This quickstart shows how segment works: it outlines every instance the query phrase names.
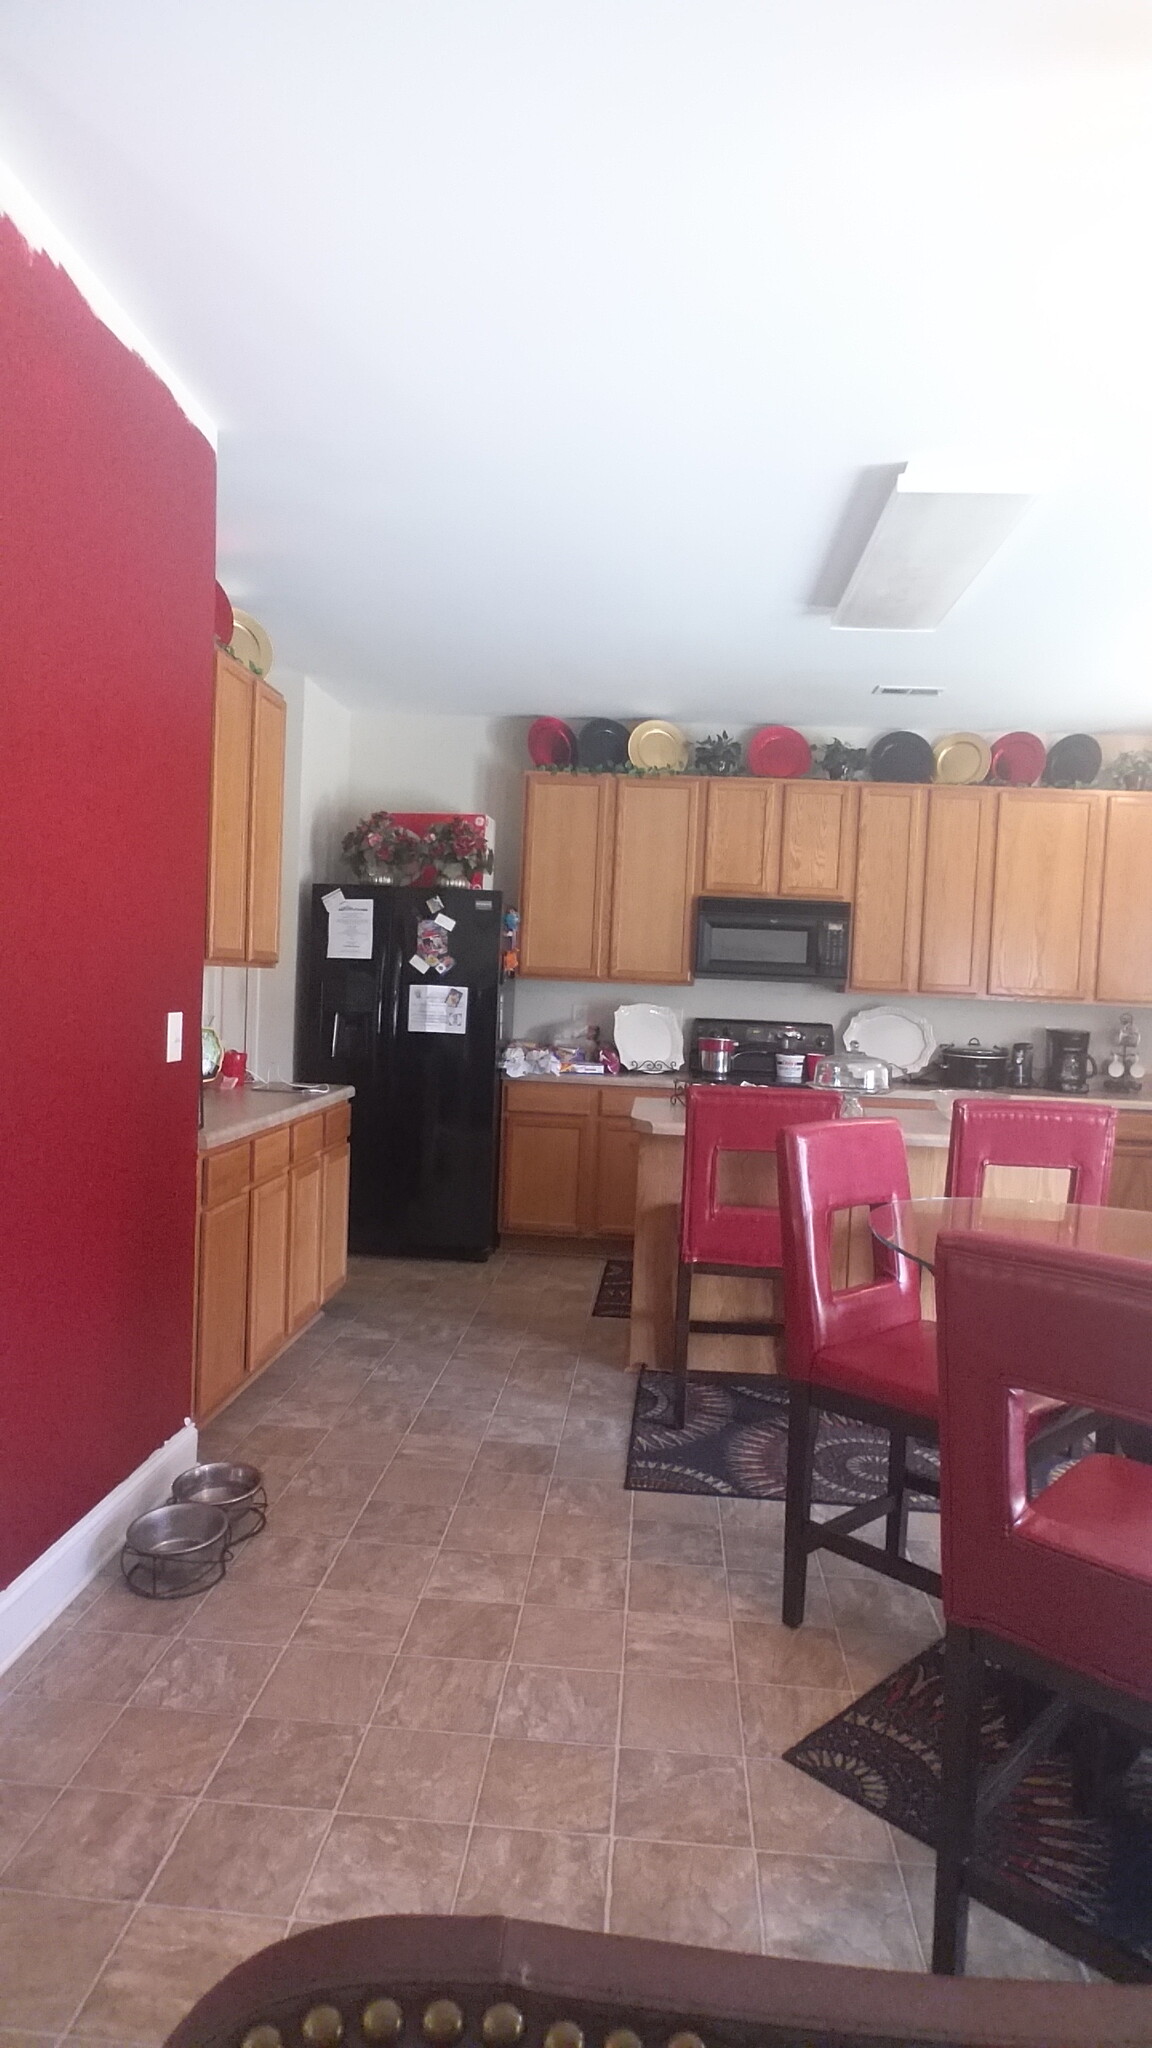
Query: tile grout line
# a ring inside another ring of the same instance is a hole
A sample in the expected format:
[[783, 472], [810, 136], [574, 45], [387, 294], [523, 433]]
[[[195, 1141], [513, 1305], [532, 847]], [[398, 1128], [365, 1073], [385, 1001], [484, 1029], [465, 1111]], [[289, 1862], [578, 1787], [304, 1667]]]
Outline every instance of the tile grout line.
[[766, 1927], [763, 1902], [760, 1865], [751, 1794], [743, 1698], [737, 1649], [728, 1560], [728, 1545], [724, 1517], [718, 1504], [718, 1515], [733, 1666], [733, 1673], [741, 1747], [741, 1758], [753, 1875], [755, 1887], [760, 1954], [766, 1955]]
[[[541, 1508], [516, 1626], [494, 1709], [486, 1753], [473, 1804], [464, 1846], [464, 1852], [450, 1908], [451, 1914], [456, 1915], [477, 1822], [477, 1816], [497, 1735], [497, 1731], [517, 1639], [525, 1608], [527, 1591], [536, 1559], [548, 1497], [555, 1475], [556, 1460], [571, 1406], [575, 1375], [574, 1371], [569, 1387], [560, 1434], [553, 1450], [552, 1465], [548, 1477], [548, 1486]], [[514, 1360], [504, 1387], [510, 1384]], [[488, 1441], [486, 1428], [484, 1441]]]

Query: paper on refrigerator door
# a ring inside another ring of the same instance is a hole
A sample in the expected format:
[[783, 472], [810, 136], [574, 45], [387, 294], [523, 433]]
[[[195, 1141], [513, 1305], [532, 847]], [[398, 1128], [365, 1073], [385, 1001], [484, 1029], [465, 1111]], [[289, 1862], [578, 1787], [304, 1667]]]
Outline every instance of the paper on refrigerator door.
[[342, 898], [337, 904], [329, 903], [327, 957], [331, 959], [354, 959], [371, 960], [373, 951], [373, 922], [374, 904], [371, 898]]
[[409, 1032], [446, 1035], [465, 1035], [467, 1026], [468, 992], [467, 987], [415, 985], [408, 989], [408, 1028]]

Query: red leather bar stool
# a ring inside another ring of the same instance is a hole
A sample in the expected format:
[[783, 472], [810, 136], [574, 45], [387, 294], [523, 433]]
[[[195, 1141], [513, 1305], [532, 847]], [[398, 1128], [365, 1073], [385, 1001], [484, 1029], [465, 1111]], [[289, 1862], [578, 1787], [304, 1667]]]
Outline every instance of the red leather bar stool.
[[[785, 1303], [785, 1357], [789, 1388], [783, 1622], [794, 1628], [803, 1622], [808, 1556], [825, 1548], [934, 1595], [940, 1591], [940, 1576], [905, 1557], [909, 1492], [937, 1493], [936, 1478], [908, 1474], [908, 1442], [936, 1443], [938, 1410], [935, 1325], [921, 1318], [919, 1267], [873, 1244], [873, 1280], [857, 1285], [833, 1275], [835, 1218], [843, 1212], [883, 1207], [909, 1196], [904, 1135], [895, 1120], [871, 1120], [783, 1130], [777, 1147]], [[889, 1433], [886, 1493], [822, 1522], [811, 1517], [813, 1462], [819, 1420], [823, 1412], [879, 1425]], [[886, 1525], [883, 1549], [854, 1532], [883, 1517]]]
[[1095, 1102], [1012, 1102], [962, 1097], [953, 1103], [945, 1193], [950, 1196], [975, 1197], [982, 1193], [986, 1169], [993, 1164], [1070, 1171], [1068, 1202], [1103, 1205], [1107, 1200], [1115, 1136], [1116, 1112], [1111, 1105]]
[[778, 1319], [701, 1320], [690, 1317], [693, 1273], [757, 1278], [776, 1273], [781, 1269], [780, 1221], [777, 1207], [723, 1204], [717, 1186], [723, 1153], [775, 1153], [779, 1132], [788, 1124], [825, 1122], [840, 1117], [841, 1099], [838, 1095], [790, 1088], [747, 1088], [705, 1084], [688, 1088], [673, 1351], [675, 1427], [683, 1427], [687, 1408], [689, 1339], [691, 1334], [779, 1335], [784, 1327]]
[[[956, 1232], [939, 1239], [936, 1273], [940, 1354], [943, 1599], [946, 1623], [942, 1782], [932, 1967], [939, 1974], [963, 1971], [973, 1844], [978, 1823], [1080, 1711], [1110, 1717], [1152, 1740], [1152, 1465], [1098, 1452], [1067, 1469], [1030, 1501], [1026, 1467], [1026, 1394], [1092, 1406], [1152, 1427], [1152, 1269], [1135, 1261]], [[1057, 1695], [981, 1783], [979, 1742], [984, 1674], [990, 1664]], [[981, 1871], [978, 1896], [1001, 1913], [1108, 1973], [1121, 1974], [1100, 1940], [1042, 1899], [1024, 1903], [1000, 1878]]]

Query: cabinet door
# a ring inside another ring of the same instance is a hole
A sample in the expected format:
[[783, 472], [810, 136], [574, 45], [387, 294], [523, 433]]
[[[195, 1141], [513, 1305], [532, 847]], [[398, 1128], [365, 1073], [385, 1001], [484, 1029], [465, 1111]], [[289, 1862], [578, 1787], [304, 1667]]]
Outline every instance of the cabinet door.
[[916, 988], [923, 886], [926, 803], [927, 792], [922, 786], [877, 784], [860, 788], [854, 901], [851, 985], [854, 989], [903, 991]]
[[293, 1167], [290, 1177], [290, 1217], [288, 1286], [289, 1329], [296, 1330], [319, 1310], [321, 1299], [320, 1274], [322, 1203], [322, 1159], [319, 1155]]
[[638, 1163], [642, 1135], [630, 1121], [633, 1102], [650, 1099], [655, 1091], [628, 1096], [622, 1089], [601, 1090], [599, 1120], [596, 1131], [593, 1209], [590, 1227], [598, 1235], [634, 1236]]
[[254, 1186], [250, 1198], [248, 1303], [248, 1372], [257, 1371], [284, 1346], [288, 1333], [288, 1310], [287, 1291], [289, 1235], [289, 1175], [285, 1172], [276, 1178]]
[[321, 1294], [322, 1300], [327, 1301], [345, 1284], [347, 1273], [349, 1170], [350, 1156], [347, 1142], [326, 1151], [322, 1156]]
[[245, 1193], [200, 1213], [198, 1341], [196, 1384], [196, 1419], [205, 1421], [244, 1381], [246, 1365], [247, 1306], [249, 1254], [249, 1195]]
[[1005, 790], [999, 800], [988, 993], [1046, 999], [1090, 1000], [1094, 992], [1104, 818], [1103, 800], [1092, 792], [1067, 790]]
[[247, 887], [254, 677], [223, 655], [217, 655], [211, 766], [206, 960], [211, 964], [244, 962], [247, 936]]
[[926, 993], [978, 995], [987, 990], [998, 791], [977, 787], [929, 789], [920, 948], [919, 989]]
[[501, 1224], [504, 1230], [577, 1237], [587, 1232], [594, 1125], [590, 1115], [541, 1115], [510, 1112], [505, 1119], [503, 1139]]
[[253, 964], [275, 964], [279, 957], [286, 702], [266, 681], [255, 681], [252, 733], [251, 797], [249, 818], [246, 958]]
[[859, 786], [851, 783], [796, 781], [782, 784], [780, 895], [850, 901], [854, 873]]
[[1121, 1111], [1117, 1120], [1116, 1141], [1108, 1200], [1111, 1206], [1152, 1211], [1152, 1115]]
[[1098, 1001], [1152, 1004], [1152, 794], [1126, 793], [1108, 796], [1101, 904], [1099, 948], [1095, 994]]
[[707, 786], [706, 824], [702, 892], [707, 895], [778, 894], [780, 853], [781, 784], [777, 781], [717, 778]]
[[602, 979], [604, 975], [607, 898], [610, 884], [615, 781], [609, 777], [531, 775], [527, 778], [522, 890], [521, 975], [557, 979]]
[[698, 779], [621, 780], [617, 793], [615, 851], [607, 978], [642, 983], [690, 981], [692, 977], [693, 903], [699, 884], [701, 785]]

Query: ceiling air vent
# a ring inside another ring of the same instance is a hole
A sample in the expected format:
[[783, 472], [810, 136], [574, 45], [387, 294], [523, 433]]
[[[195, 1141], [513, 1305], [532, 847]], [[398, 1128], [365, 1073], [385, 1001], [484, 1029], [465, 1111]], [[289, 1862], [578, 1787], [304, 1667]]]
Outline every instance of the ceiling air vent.
[[910, 698], [936, 698], [942, 694], [942, 686], [916, 686], [878, 685], [873, 687], [872, 694], [889, 697]]

